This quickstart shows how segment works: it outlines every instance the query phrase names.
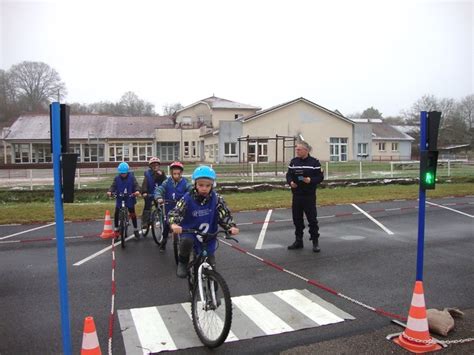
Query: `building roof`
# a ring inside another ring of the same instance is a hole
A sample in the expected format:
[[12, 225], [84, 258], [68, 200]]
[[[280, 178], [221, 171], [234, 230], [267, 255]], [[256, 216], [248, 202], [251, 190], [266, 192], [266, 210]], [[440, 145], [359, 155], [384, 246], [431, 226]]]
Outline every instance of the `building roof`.
[[304, 102], [317, 108], [332, 115], [349, 123], [354, 124], [351, 120], [345, 117], [337, 111], [332, 111], [302, 97], [280, 104], [247, 116], [241, 117], [239, 120], [246, 122], [260, 117], [264, 115], [283, 108], [287, 106], [291, 105], [299, 101]]
[[246, 109], [259, 110], [262, 108], [246, 104], [240, 103], [225, 99], [213, 96], [200, 100], [185, 107], [181, 109], [176, 111], [178, 113], [191, 107], [195, 106], [199, 104], [204, 104], [208, 105], [212, 109]]
[[385, 123], [371, 123], [372, 131], [372, 140], [404, 140], [413, 141], [414, 139], [407, 134], [400, 131], [395, 128], [395, 127]]
[[394, 127], [398, 130], [404, 133], [419, 133], [420, 129], [420, 126], [418, 125], [391, 125]]
[[[143, 117], [129, 117], [98, 115], [70, 115], [70, 139], [106, 139], [110, 138], [115, 139], [152, 139], [156, 136], [154, 130], [157, 128], [174, 128], [173, 122], [169, 116]], [[4, 140], [50, 140], [50, 122], [49, 115], [25, 115], [19, 117], [11, 126]]]

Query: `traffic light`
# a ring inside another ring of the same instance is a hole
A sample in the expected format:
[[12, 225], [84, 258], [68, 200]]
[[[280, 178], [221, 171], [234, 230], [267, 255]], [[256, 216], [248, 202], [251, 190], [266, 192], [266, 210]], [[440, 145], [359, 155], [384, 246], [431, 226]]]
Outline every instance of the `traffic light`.
[[422, 190], [435, 189], [436, 177], [436, 172], [438, 156], [437, 144], [439, 127], [441, 118], [441, 112], [432, 111], [430, 112], [422, 112], [420, 119], [421, 119], [420, 155], [420, 187]]
[[431, 189], [435, 189], [436, 177], [437, 162], [438, 156], [438, 151], [420, 151], [420, 185], [422, 189], [426, 190]]

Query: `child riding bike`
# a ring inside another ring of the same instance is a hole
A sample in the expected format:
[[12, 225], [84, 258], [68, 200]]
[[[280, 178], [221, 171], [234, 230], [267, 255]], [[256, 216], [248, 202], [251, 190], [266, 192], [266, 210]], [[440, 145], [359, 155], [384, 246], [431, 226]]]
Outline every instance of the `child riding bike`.
[[[192, 177], [194, 185], [192, 191], [186, 193], [173, 210], [169, 214], [169, 221], [173, 233], [181, 234], [179, 250], [179, 259], [177, 271], [177, 276], [181, 278], [186, 278], [187, 274], [187, 267], [192, 249], [195, 248], [198, 252], [201, 244], [195, 234], [186, 233], [182, 234], [183, 229], [195, 229], [207, 233], [217, 233], [218, 225], [229, 231], [231, 235], [237, 235], [239, 231], [223, 198], [214, 191], [213, 187], [215, 186], [216, 174], [214, 170], [207, 166], [199, 166], [193, 173]], [[215, 266], [215, 257], [214, 253], [218, 242], [215, 239], [208, 243], [208, 248], [207, 252], [209, 256], [208, 260], [211, 265]]]
[[[158, 204], [162, 204], [165, 203], [165, 214], [167, 214], [175, 207], [177, 202], [183, 197], [185, 193], [191, 190], [192, 186], [187, 179], [182, 176], [184, 169], [183, 163], [176, 161], [170, 164], [170, 176], [161, 185], [156, 188], [154, 197]], [[160, 252], [165, 251], [168, 235], [170, 230], [170, 226], [167, 219], [164, 224], [163, 233], [163, 239], [160, 246]]]
[[154, 200], [154, 196], [156, 188], [161, 185], [166, 178], [166, 175], [160, 168], [161, 163], [159, 158], [153, 157], [148, 161], [149, 169], [144, 172], [144, 177], [141, 190], [144, 200], [145, 204], [143, 210], [141, 222], [143, 229], [146, 229], [149, 219], [151, 212], [152, 203]]
[[[121, 162], [117, 169], [119, 174], [115, 177], [107, 193], [108, 196], [123, 194], [126, 190], [128, 194], [133, 194], [134, 196], [126, 198], [125, 203], [128, 209], [134, 229], [134, 234], [135, 238], [139, 239], [139, 233], [137, 225], [137, 219], [135, 211], [136, 197], [134, 197], [140, 195], [138, 183], [133, 173], [129, 171], [129, 165], [125, 162]], [[119, 211], [121, 207], [121, 201], [117, 198], [114, 216], [114, 229], [116, 239], [119, 235], [118, 225], [119, 221]]]

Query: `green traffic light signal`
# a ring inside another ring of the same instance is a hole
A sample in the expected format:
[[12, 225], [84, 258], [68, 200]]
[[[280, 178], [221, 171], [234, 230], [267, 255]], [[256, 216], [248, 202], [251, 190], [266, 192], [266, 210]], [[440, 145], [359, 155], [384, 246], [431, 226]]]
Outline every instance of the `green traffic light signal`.
[[435, 181], [434, 174], [430, 172], [427, 172], [424, 179], [425, 183], [425, 184], [430, 185], [432, 185]]
[[420, 151], [420, 182], [421, 188], [425, 190], [430, 189], [435, 189], [438, 152], [439, 151]]

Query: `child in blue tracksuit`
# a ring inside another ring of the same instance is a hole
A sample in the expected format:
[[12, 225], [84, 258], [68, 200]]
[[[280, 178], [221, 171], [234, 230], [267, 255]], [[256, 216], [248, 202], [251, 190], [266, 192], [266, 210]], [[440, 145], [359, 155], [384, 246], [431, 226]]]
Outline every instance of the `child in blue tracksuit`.
[[[224, 199], [213, 190], [216, 178], [216, 174], [213, 169], [207, 166], [199, 166], [193, 173], [192, 178], [194, 183], [194, 187], [191, 192], [186, 193], [176, 206], [169, 214], [169, 221], [173, 233], [181, 234], [183, 229], [196, 229], [208, 233], [215, 233], [218, 229], [218, 225], [227, 230], [233, 235], [237, 235], [239, 230], [233, 220], [230, 212], [225, 203]], [[187, 275], [187, 266], [193, 246], [199, 254], [201, 245], [195, 234], [182, 234], [180, 239], [179, 252], [179, 261], [177, 271], [177, 276], [184, 279]], [[208, 248], [209, 262], [215, 266], [215, 258], [214, 254], [216, 247], [217, 240], [215, 239], [207, 244]]]
[[[140, 194], [139, 190], [139, 186], [134, 174], [129, 171], [129, 166], [125, 161], [119, 164], [117, 169], [119, 174], [115, 178], [107, 193], [110, 198], [114, 194], [121, 194], [126, 191], [128, 194], [132, 194], [132, 196], [127, 197], [125, 203], [130, 215], [134, 229], [134, 234], [135, 238], [139, 239], [139, 233], [137, 225], [137, 219], [135, 211], [136, 197]], [[117, 197], [114, 218], [114, 223], [115, 237], [118, 237], [118, 233], [119, 211], [121, 207], [121, 199]]]
[[[170, 176], [159, 186], [155, 190], [155, 199], [159, 205], [165, 203], [165, 213], [166, 215], [175, 207], [177, 202], [184, 196], [186, 192], [191, 191], [192, 186], [187, 179], [182, 176], [184, 169], [183, 163], [176, 161], [170, 165]], [[170, 225], [166, 219], [163, 229], [163, 239], [160, 248], [160, 252], [164, 252], [166, 247], [167, 239], [170, 229]]]

